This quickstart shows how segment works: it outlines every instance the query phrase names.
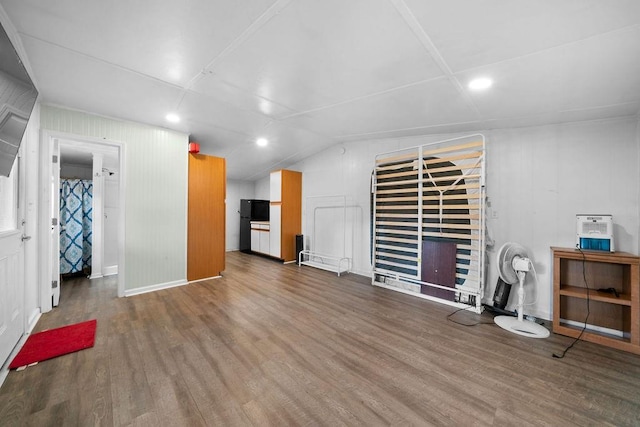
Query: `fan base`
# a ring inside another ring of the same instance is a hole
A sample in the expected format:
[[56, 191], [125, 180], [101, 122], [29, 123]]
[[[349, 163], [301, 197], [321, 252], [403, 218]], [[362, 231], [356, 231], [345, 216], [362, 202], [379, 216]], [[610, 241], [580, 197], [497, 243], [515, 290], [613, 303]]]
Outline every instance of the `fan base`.
[[519, 321], [516, 317], [506, 316], [495, 316], [494, 321], [497, 325], [506, 330], [520, 335], [532, 338], [547, 338], [551, 333], [543, 326], [531, 321], [525, 320]]

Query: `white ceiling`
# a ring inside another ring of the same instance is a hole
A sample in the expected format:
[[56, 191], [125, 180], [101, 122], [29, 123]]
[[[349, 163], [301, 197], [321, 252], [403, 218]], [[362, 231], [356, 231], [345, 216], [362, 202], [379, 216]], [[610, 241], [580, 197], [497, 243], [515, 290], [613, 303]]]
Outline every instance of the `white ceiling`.
[[[191, 0], [178, 2], [167, 0], [120, 2], [61, 0], [0, 0], [0, 4], [18, 31], [43, 102], [184, 131], [201, 144], [201, 152], [226, 157], [229, 178], [253, 180], [275, 168], [284, 167], [338, 142], [638, 115], [640, 111], [640, 1], [636, 0], [347, 0]], [[486, 92], [472, 93], [466, 84], [478, 75], [493, 78], [494, 86]], [[163, 117], [172, 110], [183, 118], [177, 126], [167, 123]], [[256, 137], [266, 137], [272, 142], [264, 149], [254, 145]]]

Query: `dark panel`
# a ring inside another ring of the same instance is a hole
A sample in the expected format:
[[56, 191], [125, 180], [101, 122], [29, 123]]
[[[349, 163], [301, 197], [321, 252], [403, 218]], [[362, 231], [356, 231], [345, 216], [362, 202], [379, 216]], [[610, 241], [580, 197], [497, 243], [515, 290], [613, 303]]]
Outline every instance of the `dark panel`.
[[[447, 241], [423, 239], [421, 281], [454, 288], [456, 277], [456, 253], [457, 247], [455, 243]], [[439, 298], [453, 301], [456, 293], [441, 289], [435, 288], [425, 285], [421, 285], [421, 293]]]
[[239, 250], [243, 252], [251, 252], [251, 229], [250, 231], [251, 223], [251, 219], [244, 217], [240, 217], [240, 235]]

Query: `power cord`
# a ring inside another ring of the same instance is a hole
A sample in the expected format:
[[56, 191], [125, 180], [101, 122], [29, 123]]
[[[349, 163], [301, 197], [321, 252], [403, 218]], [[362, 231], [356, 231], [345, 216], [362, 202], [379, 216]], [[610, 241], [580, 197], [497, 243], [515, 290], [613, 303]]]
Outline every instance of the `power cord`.
[[587, 290], [587, 296], [586, 300], [587, 304], [587, 314], [585, 319], [583, 328], [577, 338], [559, 355], [554, 353], [552, 354], [553, 358], [561, 359], [565, 357], [566, 353], [580, 340], [586, 329], [588, 320], [590, 313], [590, 288], [589, 288], [586, 276], [586, 266], [585, 268], [586, 261], [586, 257], [581, 248], [577, 248], [582, 255], [582, 267], [583, 279], [585, 286]]
[[495, 324], [492, 322], [483, 322], [481, 321], [474, 323], [469, 324], [460, 322], [453, 319], [452, 320], [452, 316], [461, 311], [473, 309], [473, 307], [463, 307], [447, 315], [446, 319], [454, 323], [462, 326], [469, 327], [475, 326], [483, 324]]

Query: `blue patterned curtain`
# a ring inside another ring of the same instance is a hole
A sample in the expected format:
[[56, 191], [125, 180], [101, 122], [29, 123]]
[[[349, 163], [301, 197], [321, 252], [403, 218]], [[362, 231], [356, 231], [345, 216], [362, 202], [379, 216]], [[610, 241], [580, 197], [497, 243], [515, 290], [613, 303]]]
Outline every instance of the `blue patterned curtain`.
[[91, 266], [92, 222], [92, 180], [61, 179], [60, 192], [60, 272], [62, 274], [81, 272]]

